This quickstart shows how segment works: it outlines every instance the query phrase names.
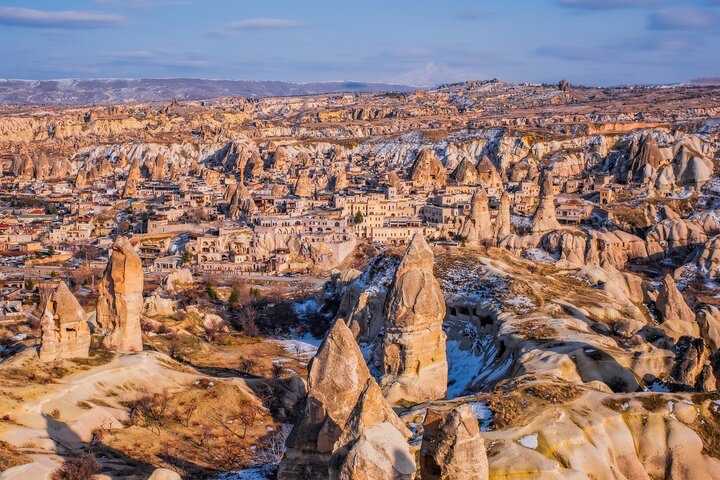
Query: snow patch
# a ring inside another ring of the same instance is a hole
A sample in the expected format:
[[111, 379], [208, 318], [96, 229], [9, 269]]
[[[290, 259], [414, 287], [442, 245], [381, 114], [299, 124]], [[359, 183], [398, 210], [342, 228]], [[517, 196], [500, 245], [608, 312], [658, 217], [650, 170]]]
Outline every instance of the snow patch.
[[527, 448], [533, 449], [537, 449], [538, 445], [538, 433], [533, 434], [522, 437], [518, 440], [519, 444]]
[[480, 426], [480, 430], [484, 432], [491, 431], [491, 426], [493, 415], [492, 411], [488, 407], [486, 403], [482, 402], [469, 402], [468, 404], [473, 412], [478, 421]]

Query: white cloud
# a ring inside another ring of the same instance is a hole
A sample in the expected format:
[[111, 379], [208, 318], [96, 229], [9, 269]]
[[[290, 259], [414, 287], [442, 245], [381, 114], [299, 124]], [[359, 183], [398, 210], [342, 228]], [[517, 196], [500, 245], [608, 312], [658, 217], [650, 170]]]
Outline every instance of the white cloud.
[[649, 6], [661, 3], [664, 1], [662, 0], [557, 0], [557, 3], [562, 6], [579, 9], [592, 10], [605, 10], [623, 8], [631, 8]]
[[424, 87], [431, 86], [435, 86], [440, 84], [486, 78], [486, 75], [468, 71], [464, 69], [449, 66], [443, 63], [430, 62], [420, 68], [403, 73], [387, 80], [390, 83]]
[[118, 15], [79, 11], [46, 11], [16, 7], [0, 7], [0, 24], [10, 26], [37, 28], [55, 28], [78, 29], [96, 28], [118, 26], [124, 23], [124, 17]]
[[649, 16], [649, 25], [651, 29], [660, 30], [702, 30], [717, 27], [719, 23], [718, 17], [710, 12], [700, 10], [686, 9], [665, 9], [654, 13]]
[[307, 23], [289, 19], [275, 18], [255, 18], [251, 19], [247, 19], [231, 22], [218, 29], [211, 31], [211, 34], [219, 36], [229, 36], [238, 31], [247, 30], [282, 29], [299, 28], [307, 26]]

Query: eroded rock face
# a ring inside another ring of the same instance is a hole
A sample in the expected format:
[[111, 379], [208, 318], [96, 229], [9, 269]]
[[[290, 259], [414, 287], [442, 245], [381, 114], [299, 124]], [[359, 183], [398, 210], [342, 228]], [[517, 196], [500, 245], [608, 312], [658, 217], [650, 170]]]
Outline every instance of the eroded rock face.
[[[375, 478], [359, 476], [358, 468], [376, 472], [392, 471], [414, 473], [414, 461], [411, 470], [406, 461], [410, 457], [409, 447], [405, 440], [410, 437], [410, 433], [382, 396], [381, 391], [372, 377], [352, 333], [342, 321], [336, 321], [309, 366], [308, 385], [308, 395], [298, 419], [286, 442], [287, 450], [278, 473], [278, 480], [295, 480], [337, 478]], [[394, 454], [389, 458], [374, 453], [387, 451], [389, 447]], [[376, 478], [397, 478], [381, 476]], [[383, 437], [387, 443], [383, 445]]]
[[678, 341], [676, 347], [676, 363], [671, 373], [672, 378], [678, 383], [699, 391], [704, 391], [715, 390], [716, 386], [714, 377], [711, 373], [711, 368], [708, 364], [710, 353], [705, 341], [701, 338], [695, 338], [687, 336], [683, 336]]
[[179, 268], [171, 272], [163, 278], [161, 285], [167, 292], [172, 293], [191, 287], [194, 283], [193, 276], [191, 270], [184, 268]]
[[490, 216], [487, 194], [483, 188], [478, 188], [472, 196], [470, 213], [462, 227], [460, 235], [464, 238], [469, 246], [477, 246], [483, 241], [492, 238], [493, 233]]
[[299, 177], [296, 182], [294, 188], [294, 195], [301, 197], [308, 197], [312, 196], [313, 192], [313, 185], [307, 170], [302, 170]]
[[423, 480], [483, 480], [488, 478], [488, 463], [484, 441], [480, 433], [478, 422], [472, 410], [468, 404], [463, 404], [452, 410], [449, 414], [431, 409], [427, 412], [423, 426], [423, 435], [420, 460], [421, 475]]
[[401, 434], [392, 424], [384, 422], [370, 427], [362, 433], [359, 440], [354, 444], [340, 468], [337, 480], [412, 480], [416, 471], [415, 458], [402, 446], [407, 444], [405, 439]]
[[415, 183], [423, 185], [429, 185], [435, 188], [443, 187], [446, 183], [445, 169], [440, 160], [434, 152], [428, 148], [424, 148], [418, 155], [412, 167], [410, 174], [409, 179]]
[[90, 333], [86, 320], [87, 314], [64, 282], [60, 282], [56, 291], [52, 293], [47, 302], [41, 320], [41, 343], [39, 351], [40, 361], [47, 362], [59, 359], [78, 358], [84, 358], [88, 356], [90, 343]]
[[556, 218], [554, 202], [554, 190], [552, 176], [551, 172], [546, 171], [543, 176], [540, 188], [540, 202], [533, 216], [531, 230], [534, 233], [540, 233], [560, 229], [560, 225]]
[[439, 285], [433, 274], [434, 254], [421, 234], [414, 235], [396, 272], [388, 297], [385, 309], [386, 315], [385, 333], [380, 352], [380, 363], [382, 367], [381, 385], [385, 396], [391, 404], [407, 403], [414, 404], [445, 397], [447, 389], [448, 367], [445, 348], [446, 336], [441, 326], [446, 312], [444, 297]]
[[99, 287], [99, 296], [97, 308], [97, 321], [105, 336], [102, 344], [107, 348], [121, 352], [129, 352], [142, 351], [142, 342], [140, 320], [143, 304], [143, 276], [141, 260], [126, 237], [118, 237], [111, 249], [110, 258]]
[[658, 296], [656, 302], [656, 306], [662, 318], [662, 326], [672, 338], [678, 338], [683, 335], [698, 337], [700, 333], [699, 326], [696, 321], [695, 314], [685, 301], [682, 295], [677, 288], [675, 283], [670, 275], [666, 275], [660, 285]]
[[511, 217], [509, 196], [506, 191], [503, 191], [500, 199], [500, 203], [498, 215], [496, 219], [494, 234], [495, 239], [500, 242], [511, 234]]

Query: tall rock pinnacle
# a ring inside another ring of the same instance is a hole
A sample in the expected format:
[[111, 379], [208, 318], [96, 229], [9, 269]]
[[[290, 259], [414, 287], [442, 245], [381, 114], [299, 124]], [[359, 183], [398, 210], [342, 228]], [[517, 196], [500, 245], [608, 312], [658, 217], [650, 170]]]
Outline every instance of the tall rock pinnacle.
[[444, 297], [439, 284], [433, 274], [434, 254], [421, 234], [416, 233], [409, 245], [395, 275], [385, 308], [386, 318], [386, 330], [380, 354], [383, 375], [380, 382], [385, 396], [390, 404], [410, 403], [414, 404], [445, 397], [447, 389], [448, 367], [446, 356], [446, 336], [442, 328], [446, 310]]
[[104, 347], [122, 352], [142, 351], [142, 342], [140, 320], [143, 302], [143, 274], [140, 258], [126, 237], [118, 237], [111, 249], [111, 255], [99, 287], [99, 296], [97, 308], [97, 321], [99, 325], [105, 332]]

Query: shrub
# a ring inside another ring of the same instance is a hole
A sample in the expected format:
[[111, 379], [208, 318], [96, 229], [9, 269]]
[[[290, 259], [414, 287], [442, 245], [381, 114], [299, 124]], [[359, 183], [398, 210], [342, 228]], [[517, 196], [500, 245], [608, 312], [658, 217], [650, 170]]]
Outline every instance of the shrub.
[[51, 480], [92, 480], [95, 475], [99, 473], [100, 469], [100, 465], [96, 459], [92, 454], [86, 454], [68, 459], [57, 469], [51, 475]]

